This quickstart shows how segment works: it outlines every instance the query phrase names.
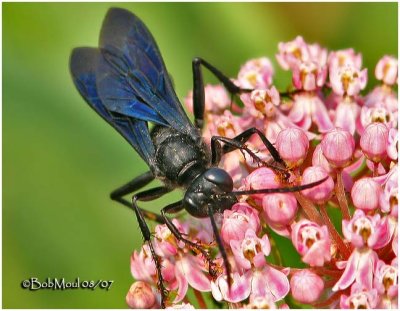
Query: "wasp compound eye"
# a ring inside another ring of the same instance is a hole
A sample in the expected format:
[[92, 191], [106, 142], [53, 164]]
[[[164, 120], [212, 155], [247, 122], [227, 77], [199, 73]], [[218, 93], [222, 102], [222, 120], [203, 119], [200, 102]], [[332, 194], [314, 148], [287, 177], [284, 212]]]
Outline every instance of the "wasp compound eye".
[[210, 168], [204, 173], [204, 177], [209, 181], [218, 186], [219, 189], [225, 192], [231, 192], [233, 189], [233, 181], [231, 177], [226, 171], [219, 168]]

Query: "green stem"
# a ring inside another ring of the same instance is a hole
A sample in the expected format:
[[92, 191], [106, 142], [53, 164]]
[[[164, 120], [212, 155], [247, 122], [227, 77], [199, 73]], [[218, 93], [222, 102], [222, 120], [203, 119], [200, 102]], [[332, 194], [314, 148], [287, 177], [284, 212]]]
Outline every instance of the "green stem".
[[276, 264], [277, 265], [282, 266], [283, 264], [282, 257], [280, 253], [276, 243], [273, 237], [269, 234], [268, 236], [270, 243], [271, 247], [271, 251], [272, 257], [273, 257]]

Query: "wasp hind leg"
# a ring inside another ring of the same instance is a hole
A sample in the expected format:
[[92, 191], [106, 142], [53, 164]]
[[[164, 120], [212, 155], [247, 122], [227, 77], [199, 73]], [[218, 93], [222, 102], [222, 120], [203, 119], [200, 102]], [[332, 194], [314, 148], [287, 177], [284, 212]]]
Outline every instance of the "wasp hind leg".
[[139, 201], [149, 201], [154, 200], [171, 191], [169, 188], [163, 187], [159, 187], [137, 193], [132, 198], [131, 204], [124, 196], [132, 193], [144, 187], [155, 179], [151, 171], [147, 172], [138, 176], [122, 186], [113, 191], [110, 195], [111, 199], [118, 202], [134, 211], [136, 215], [142, 235], [150, 250], [152, 258], [155, 264], [157, 275], [157, 286], [161, 295], [161, 307], [165, 309], [165, 301], [167, 300], [168, 294], [163, 282], [161, 261], [159, 257], [155, 252], [151, 239], [151, 233], [147, 224], [146, 219], [155, 221], [159, 223], [164, 223], [164, 218], [160, 215], [140, 208], [137, 203]]
[[138, 201], [150, 201], [154, 200], [171, 191], [168, 187], [157, 187], [135, 194], [132, 198], [132, 208], [136, 215], [139, 225], [141, 231], [145, 242], [149, 247], [153, 260], [155, 264], [157, 275], [157, 286], [160, 292], [161, 296], [161, 307], [164, 308], [166, 307], [165, 303], [168, 296], [168, 292], [164, 285], [162, 274], [162, 269], [161, 260], [159, 256], [155, 253], [154, 247], [151, 241], [151, 233], [147, 224], [145, 218], [143, 211], [137, 204]]

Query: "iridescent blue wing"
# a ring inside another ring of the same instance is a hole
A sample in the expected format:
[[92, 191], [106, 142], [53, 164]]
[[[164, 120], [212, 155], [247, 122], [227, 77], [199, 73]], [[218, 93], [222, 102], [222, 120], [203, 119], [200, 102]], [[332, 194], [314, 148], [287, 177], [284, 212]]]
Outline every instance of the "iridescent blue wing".
[[[98, 90], [96, 80], [96, 69], [102, 56], [98, 48], [77, 48], [72, 51], [70, 62], [70, 69], [75, 85], [82, 96], [86, 101], [98, 114], [118, 131], [134, 148], [143, 159], [147, 162], [150, 167], [153, 167], [155, 150], [150, 136], [146, 121], [131, 117], [109, 110], [103, 103], [98, 94]], [[147, 120], [156, 122], [159, 118], [155, 112], [145, 105], [132, 101], [131, 106]]]
[[[193, 127], [183, 109], [176, 95], [157, 46], [152, 36], [144, 24], [134, 14], [122, 9], [112, 8], [108, 12], [103, 23], [99, 43], [100, 49], [103, 56], [100, 60], [96, 72], [96, 77], [98, 93], [104, 105], [108, 110], [117, 112], [124, 115], [169, 126], [183, 133], [189, 133]], [[142, 115], [137, 109], [138, 102], [154, 111], [158, 116], [158, 120], [149, 120], [147, 116]]]

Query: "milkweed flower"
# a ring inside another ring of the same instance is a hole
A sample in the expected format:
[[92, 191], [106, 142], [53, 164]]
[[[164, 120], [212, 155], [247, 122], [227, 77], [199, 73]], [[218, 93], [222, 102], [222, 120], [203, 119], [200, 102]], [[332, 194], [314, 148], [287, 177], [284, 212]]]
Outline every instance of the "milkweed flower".
[[354, 284], [351, 289], [351, 296], [342, 295], [340, 302], [340, 307], [344, 309], [372, 309], [376, 307], [378, 303], [379, 299], [376, 289], [366, 289], [362, 288], [359, 284]]
[[[273, 79], [275, 71], [269, 58], [263, 57], [247, 61], [232, 81], [244, 91], [233, 98], [222, 85], [206, 85], [205, 90], [205, 111], [203, 132], [204, 142], [210, 146], [212, 136], [222, 136], [234, 140], [232, 144], [242, 148], [235, 150], [226, 149], [223, 142], [216, 148], [221, 158], [219, 166], [232, 176], [236, 193], [242, 191], [249, 194], [237, 196], [237, 203], [214, 216], [223, 253], [219, 247], [209, 218], [198, 219], [183, 213], [169, 215], [176, 230], [172, 232], [165, 223], [151, 227], [152, 238], [131, 255], [131, 272], [135, 281], [126, 294], [126, 304], [132, 308], [159, 308], [161, 304], [159, 277], [161, 272], [167, 297], [165, 304], [168, 308], [187, 309], [198, 307], [263, 308], [288, 309], [286, 301], [289, 296], [293, 307], [340, 308], [398, 308], [398, 138], [397, 59], [392, 56], [382, 56], [375, 68], [375, 81], [367, 81], [367, 68], [363, 68], [362, 54], [351, 48], [331, 51], [317, 44], [310, 44], [299, 35], [293, 41], [279, 43], [276, 58], [280, 67], [291, 75], [292, 83], [285, 92], [279, 90]], [[271, 144], [266, 146], [264, 137], [256, 134], [246, 137], [242, 132], [253, 127], [257, 128]], [[150, 242], [161, 266], [159, 273], [153, 260]], [[192, 92], [185, 99], [186, 107], [192, 112]], [[307, 185], [327, 179], [312, 187]], [[224, 194], [216, 193], [222, 202]], [[368, 83], [371, 91], [365, 92]], [[224, 257], [229, 265], [224, 265]]]
[[397, 83], [398, 67], [398, 61], [395, 57], [389, 56], [384, 56], [384, 57], [380, 59], [375, 69], [375, 75], [378, 80], [382, 80], [385, 84], [390, 85]]
[[311, 266], [323, 266], [325, 262], [329, 262], [331, 259], [331, 255], [330, 250], [331, 242], [329, 238], [329, 234], [326, 226], [321, 227], [314, 223], [310, 221], [303, 219], [294, 225], [292, 229], [292, 241], [294, 246], [301, 256], [303, 261]]

